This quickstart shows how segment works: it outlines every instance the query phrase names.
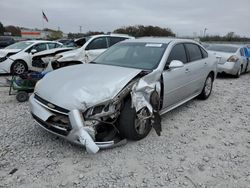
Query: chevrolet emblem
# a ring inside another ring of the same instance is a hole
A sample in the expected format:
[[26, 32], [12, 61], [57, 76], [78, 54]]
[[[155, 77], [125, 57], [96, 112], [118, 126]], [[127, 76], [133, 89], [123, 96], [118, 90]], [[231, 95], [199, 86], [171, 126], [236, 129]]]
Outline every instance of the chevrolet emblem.
[[49, 103], [46, 105], [50, 108], [54, 109], [55, 107], [53, 104]]

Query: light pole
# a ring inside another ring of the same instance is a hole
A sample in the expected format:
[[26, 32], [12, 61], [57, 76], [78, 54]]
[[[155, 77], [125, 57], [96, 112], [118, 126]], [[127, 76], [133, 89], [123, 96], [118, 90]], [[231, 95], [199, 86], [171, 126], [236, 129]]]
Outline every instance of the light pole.
[[209, 29], [205, 28], [204, 31], [204, 38], [206, 35], [206, 31]]

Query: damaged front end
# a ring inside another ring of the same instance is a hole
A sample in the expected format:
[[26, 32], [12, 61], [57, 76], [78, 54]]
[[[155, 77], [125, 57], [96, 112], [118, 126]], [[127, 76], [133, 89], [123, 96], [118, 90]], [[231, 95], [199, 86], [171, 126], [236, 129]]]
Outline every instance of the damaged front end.
[[[130, 97], [132, 100], [132, 107], [134, 107], [139, 121], [143, 121], [146, 119], [150, 119], [152, 126], [156, 131], [158, 135], [160, 135], [161, 129], [161, 121], [159, 113], [160, 107], [160, 95], [161, 89], [160, 76], [158, 76], [153, 72], [142, 76], [138, 75], [123, 88], [113, 99], [105, 101], [99, 104], [89, 106], [86, 104], [82, 104], [83, 108], [79, 109], [68, 110], [55, 105], [43, 99], [36, 93], [30, 97], [30, 106], [32, 115], [38, 124], [45, 129], [50, 132], [77, 144], [84, 145], [88, 153], [96, 153], [100, 149], [104, 149], [111, 148], [122, 145], [126, 143], [126, 139], [123, 139], [120, 135], [117, 126], [119, 117], [125, 101]], [[149, 113], [140, 113], [146, 108]]]
[[[72, 110], [68, 111], [46, 101], [41, 98], [38, 95], [34, 94], [30, 96], [30, 103], [31, 113], [36, 122], [43, 128], [52, 133], [56, 135], [64, 138], [76, 144], [84, 145], [88, 153], [96, 153], [100, 149], [106, 149], [115, 147], [126, 143], [126, 140], [114, 139], [114, 134], [110, 135], [105, 134], [105, 130], [101, 130], [104, 125], [105, 121], [101, 122], [101, 119], [86, 119], [83, 115], [82, 111], [77, 109]], [[99, 134], [103, 134], [102, 140], [98, 139]], [[109, 139], [108, 136], [112, 139]]]
[[[161, 74], [159, 71], [155, 71], [141, 78], [133, 87], [131, 92], [132, 104], [134, 108], [135, 108], [138, 115], [138, 118], [142, 120], [150, 118], [152, 126], [155, 130], [158, 136], [160, 136], [162, 130], [161, 125], [161, 118], [160, 114], [161, 102], [161, 85], [162, 87], [161, 80]], [[150, 114], [150, 115], [146, 117], [142, 117], [140, 111], [145, 108], [147, 109]]]

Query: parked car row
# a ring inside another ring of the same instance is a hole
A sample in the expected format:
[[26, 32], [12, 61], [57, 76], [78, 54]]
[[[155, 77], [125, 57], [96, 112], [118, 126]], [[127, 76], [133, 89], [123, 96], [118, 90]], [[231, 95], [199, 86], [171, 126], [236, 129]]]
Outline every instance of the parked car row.
[[[30, 70], [38, 70], [35, 68], [41, 68], [50, 63], [49, 68], [50, 66], [50, 71], [58, 68], [70, 65], [90, 62], [92, 60], [107, 49], [109, 47], [119, 42], [133, 37], [125, 35], [94, 35], [96, 36], [85, 37], [77, 40], [76, 43], [83, 46], [76, 49], [73, 47], [65, 46], [61, 43], [56, 41], [43, 41], [33, 40], [19, 42], [11, 45], [5, 48], [0, 50], [0, 74], [3, 73], [22, 74]], [[40, 58], [40, 61], [42, 57], [42, 61], [38, 64]]]

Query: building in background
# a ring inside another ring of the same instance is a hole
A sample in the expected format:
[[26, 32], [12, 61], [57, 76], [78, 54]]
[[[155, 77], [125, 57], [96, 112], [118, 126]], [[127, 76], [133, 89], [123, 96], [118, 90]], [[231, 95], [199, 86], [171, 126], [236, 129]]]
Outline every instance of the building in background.
[[51, 34], [51, 31], [44, 31], [35, 29], [35, 30], [33, 29], [21, 28], [21, 37], [24, 39], [48, 39]]

